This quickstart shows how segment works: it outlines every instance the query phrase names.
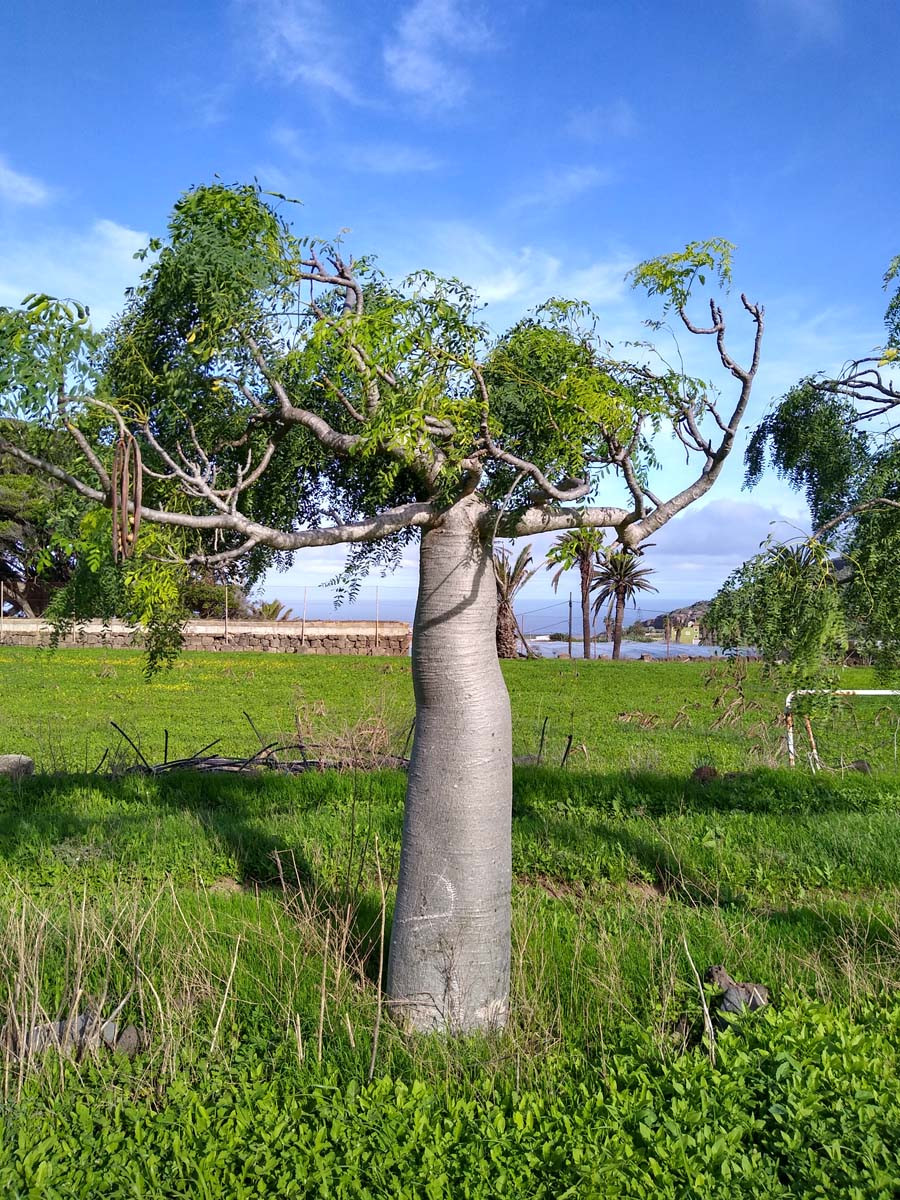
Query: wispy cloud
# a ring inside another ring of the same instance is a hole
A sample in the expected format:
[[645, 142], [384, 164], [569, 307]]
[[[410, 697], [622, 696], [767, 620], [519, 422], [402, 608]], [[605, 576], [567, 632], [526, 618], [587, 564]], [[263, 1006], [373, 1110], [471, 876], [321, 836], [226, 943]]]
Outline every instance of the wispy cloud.
[[389, 175], [430, 172], [439, 168], [442, 164], [441, 160], [427, 151], [396, 143], [371, 143], [369, 144], [346, 147], [343, 156], [345, 164], [350, 168], [369, 173]]
[[625, 100], [621, 98], [608, 103], [579, 109], [571, 113], [565, 127], [569, 136], [594, 144], [612, 139], [625, 139], [633, 136], [639, 131], [639, 123], [633, 107]]
[[383, 54], [385, 68], [390, 82], [397, 89], [433, 107], [450, 107], [460, 104], [470, 89], [470, 75], [460, 60], [464, 57], [488, 49], [492, 42], [485, 22], [461, 0], [416, 0], [400, 18], [390, 40], [385, 43]]
[[[369, 174], [393, 175], [433, 172], [443, 165], [442, 159], [426, 150], [394, 141], [344, 142], [335, 143], [331, 153], [332, 168]], [[315, 141], [305, 139], [299, 130], [282, 126], [272, 130], [271, 140], [299, 163], [310, 165], [319, 159]]]
[[834, 38], [842, 29], [844, 20], [842, 0], [753, 0], [756, 8], [767, 24], [780, 28], [788, 24], [804, 35], [827, 39]]
[[0, 155], [0, 201], [19, 206], [38, 206], [47, 202], [51, 195], [50, 189], [38, 179], [20, 172], [12, 168], [4, 157]]
[[492, 305], [509, 306], [513, 317], [555, 295], [584, 299], [596, 306], [614, 305], [624, 301], [628, 289], [624, 277], [632, 262], [630, 258], [617, 255], [607, 260], [597, 260], [576, 265], [533, 245], [511, 246], [497, 241], [467, 222], [440, 222], [428, 227], [417, 241], [429, 263], [441, 274], [458, 277], [473, 286], [482, 300]]
[[509, 205], [509, 209], [518, 210], [533, 208], [555, 208], [571, 202], [588, 192], [613, 181], [615, 174], [611, 170], [594, 166], [577, 166], [555, 171], [547, 175], [539, 186], [514, 198]]
[[261, 69], [275, 72], [283, 83], [299, 82], [351, 102], [359, 102], [360, 97], [351, 76], [345, 40], [334, 19], [334, 8], [321, 0], [234, 0], [239, 15], [249, 18], [249, 27], [242, 24], [242, 35], [250, 38]]
[[[675, 518], [654, 536], [654, 558], [673, 560], [681, 567], [689, 567], [701, 560], [706, 564], [718, 562], [727, 565], [744, 561], [759, 552], [760, 546], [770, 535], [784, 541], [808, 533], [808, 522], [799, 518], [795, 513], [786, 513], [782, 508], [747, 499], [717, 498], [701, 506], [693, 506]], [[721, 535], [724, 529], [729, 531], [726, 539]], [[666, 562], [666, 567], [670, 570], [673, 564]]]
[[99, 327], [107, 323], [122, 306], [125, 288], [135, 282], [141, 269], [134, 259], [135, 252], [147, 244], [149, 235], [106, 219], [100, 219], [83, 231], [56, 229], [28, 239], [19, 237], [0, 240], [0, 304], [16, 305], [30, 292], [43, 292], [77, 299], [90, 306], [94, 324]]

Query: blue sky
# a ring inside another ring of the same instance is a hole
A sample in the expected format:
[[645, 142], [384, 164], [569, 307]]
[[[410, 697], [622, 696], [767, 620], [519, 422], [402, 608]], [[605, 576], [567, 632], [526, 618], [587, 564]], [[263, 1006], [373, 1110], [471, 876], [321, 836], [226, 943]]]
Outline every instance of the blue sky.
[[[588, 299], [601, 315], [601, 331], [613, 341], [646, 336], [640, 321], [655, 314], [623, 281], [633, 263], [699, 238], [722, 235], [737, 243], [736, 286], [766, 305], [768, 329], [749, 427], [797, 377], [871, 350], [882, 338], [882, 273], [900, 246], [896, 220], [900, 94], [887, 67], [900, 33], [900, 11], [888, 0], [737, 0], [715, 7], [671, 3], [411, 0], [373, 5], [339, 0], [259, 0], [150, 4], [6, 0], [3, 29], [5, 102], [0, 120], [0, 303], [14, 303], [31, 290], [77, 295], [106, 319], [138, 272], [131, 256], [162, 224], [180, 190], [218, 175], [227, 181], [252, 179], [304, 201], [297, 220], [311, 234], [332, 235], [344, 228], [353, 253], [375, 253], [392, 275], [426, 266], [476, 285], [498, 331], [551, 294]], [[803, 504], [773, 479], [749, 495], [741, 491], [742, 463], [737, 454], [702, 510], [688, 513], [657, 537], [654, 558], [663, 600], [705, 597], [779, 520], [802, 526]], [[286, 598], [334, 573], [335, 559], [310, 552], [267, 589]], [[734, 294], [727, 311], [734, 350], [746, 349], [747, 323]], [[685, 335], [678, 338], [693, 373], [713, 376], [711, 360]], [[381, 585], [399, 601], [414, 587], [414, 563]], [[677, 454], [663, 448], [668, 483], [685, 478]], [[545, 573], [529, 587], [537, 604], [548, 591]], [[731, 379], [715, 375], [727, 401]]]

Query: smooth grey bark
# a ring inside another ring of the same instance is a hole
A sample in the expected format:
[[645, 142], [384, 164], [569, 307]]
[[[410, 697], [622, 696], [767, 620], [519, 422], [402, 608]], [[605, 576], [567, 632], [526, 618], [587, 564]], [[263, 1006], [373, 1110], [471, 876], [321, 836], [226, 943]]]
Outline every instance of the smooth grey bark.
[[389, 954], [387, 996], [398, 1021], [419, 1031], [446, 1030], [462, 1033], [501, 1027], [507, 1020], [510, 959], [511, 828], [512, 789], [510, 705], [496, 649], [496, 591], [486, 506], [472, 495], [454, 505], [421, 539], [419, 587], [412, 646], [413, 677], [416, 705], [416, 731], [409, 771], [398, 883]]

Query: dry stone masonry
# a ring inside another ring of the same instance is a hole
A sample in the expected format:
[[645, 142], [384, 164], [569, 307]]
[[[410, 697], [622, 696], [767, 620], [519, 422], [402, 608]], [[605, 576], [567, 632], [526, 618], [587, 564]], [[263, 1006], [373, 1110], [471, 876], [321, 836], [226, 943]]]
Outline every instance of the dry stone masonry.
[[[276, 653], [337, 654], [400, 656], [408, 653], [411, 641], [411, 628], [407, 623], [395, 621], [261, 621], [251, 620], [229, 621], [227, 630], [222, 620], [190, 620], [184, 629], [184, 649], [211, 651], [256, 651]], [[114, 620], [107, 626], [96, 621], [86, 623], [61, 642], [61, 646], [118, 648], [132, 648], [139, 645], [139, 636], [127, 625]], [[28, 646], [35, 647], [49, 645], [51, 628], [41, 620], [7, 618], [3, 623], [0, 645]]]

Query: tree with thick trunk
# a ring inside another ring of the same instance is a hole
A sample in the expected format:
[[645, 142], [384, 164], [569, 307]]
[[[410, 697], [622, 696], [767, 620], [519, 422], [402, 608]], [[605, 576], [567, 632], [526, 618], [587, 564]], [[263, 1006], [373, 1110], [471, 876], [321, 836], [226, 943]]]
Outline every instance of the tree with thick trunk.
[[[491, 555], [494, 539], [608, 527], [622, 546], [633, 548], [712, 487], [731, 451], [758, 368], [764, 311], [741, 297], [755, 330], [750, 366], [739, 366], [726, 349], [723, 311], [712, 301], [710, 326], [696, 327], [686, 313], [691, 288], [709, 270], [728, 282], [730, 245], [704, 242], [637, 267], [633, 281], [673, 306], [689, 331], [714, 338], [722, 363], [739, 384], [732, 410], [724, 414], [698, 381], [609, 358], [582, 306], [555, 301], [491, 346], [474, 319], [474, 298], [462, 285], [422, 273], [395, 288], [365, 263], [356, 266], [339, 247], [297, 238], [268, 198], [253, 187], [210, 186], [190, 191], [176, 204], [166, 237], [148, 247], [149, 266], [119, 321], [98, 341], [79, 306], [40, 296], [0, 313], [0, 392], [7, 410], [66, 432], [76, 460], [65, 465], [5, 435], [0, 450], [73, 491], [94, 506], [84, 531], [96, 563], [105, 538], [107, 564], [127, 578], [144, 604], [141, 619], [153, 626], [161, 602], [160, 637], [177, 637], [168, 604], [184, 562], [209, 568], [257, 555], [284, 556], [311, 546], [350, 545], [345, 581], [351, 594], [363, 570], [396, 562], [406, 544], [419, 537], [421, 568], [412, 647], [416, 719], [387, 976], [387, 1000], [398, 1019], [419, 1030], [476, 1031], [503, 1025], [509, 1004], [511, 761], [509, 702], [495, 651], [496, 587]], [[665, 499], [650, 487], [653, 433], [665, 424], [699, 462], [694, 481]], [[607, 503], [597, 503], [601, 486], [611, 488]]]

